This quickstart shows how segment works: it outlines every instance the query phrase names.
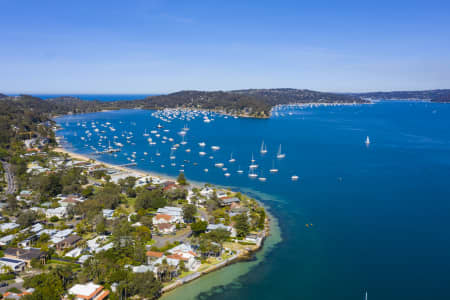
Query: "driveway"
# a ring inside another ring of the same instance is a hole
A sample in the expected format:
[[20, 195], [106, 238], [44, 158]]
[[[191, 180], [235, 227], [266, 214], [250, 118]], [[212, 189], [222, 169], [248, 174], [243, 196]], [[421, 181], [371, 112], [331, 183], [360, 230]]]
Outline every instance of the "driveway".
[[177, 235], [166, 235], [158, 236], [154, 235], [153, 238], [155, 241], [154, 247], [155, 246], [159, 248], [160, 248], [164, 246], [168, 243], [172, 243], [176, 241], [180, 242], [184, 242], [192, 233], [191, 229], [186, 228], [181, 230], [180, 230], [175, 234]]

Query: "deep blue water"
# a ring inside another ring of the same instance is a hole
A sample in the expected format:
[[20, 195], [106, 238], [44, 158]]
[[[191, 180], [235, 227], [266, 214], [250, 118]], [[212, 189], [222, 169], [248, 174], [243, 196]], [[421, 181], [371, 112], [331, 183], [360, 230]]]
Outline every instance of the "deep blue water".
[[[150, 116], [151, 111], [129, 110], [62, 117], [58, 121], [65, 128], [57, 133], [65, 136], [72, 150], [81, 153], [93, 152], [80, 139], [86, 129], [77, 126], [77, 122], [96, 120], [99, 124], [109, 121], [116, 128], [116, 132], [100, 127], [109, 138], [116, 134], [125, 146], [116, 158], [108, 154], [98, 158], [111, 163], [127, 163], [124, 153], [136, 152], [138, 168], [176, 176], [184, 159], [189, 160], [184, 169], [188, 179], [250, 189], [272, 195], [277, 201], [265, 201], [279, 221], [283, 240], [266, 258], [246, 275], [239, 278], [239, 283], [213, 290], [198, 297], [204, 299], [337, 299], [341, 300], [362, 299], [364, 291], [368, 289], [369, 299], [449, 299], [450, 288], [450, 105], [419, 102], [382, 102], [372, 105], [308, 108], [268, 120], [238, 119], [218, 117], [208, 125], [200, 120], [164, 123]], [[169, 146], [159, 143], [151, 148], [143, 135], [144, 129], [151, 130], [160, 122], [172, 131], [166, 134], [179, 142], [181, 137], [176, 134], [187, 123], [190, 129], [185, 137], [188, 144], [175, 151], [177, 167], [170, 167]], [[252, 152], [259, 166], [257, 173], [269, 178], [264, 183], [236, 173], [239, 164], [244, 170], [249, 164]], [[120, 134], [125, 130], [134, 132], [136, 147], [126, 143]], [[223, 162], [231, 174], [229, 178], [224, 177], [224, 171], [214, 167], [214, 162]], [[280, 142], [286, 155], [286, 159], [276, 160], [274, 156]], [[206, 142], [208, 155], [202, 157], [198, 156], [200, 140]], [[268, 153], [262, 157], [259, 152], [262, 139], [267, 143]], [[268, 173], [273, 161], [280, 171], [274, 175]], [[238, 162], [232, 164], [228, 163], [231, 151]], [[299, 182], [292, 182], [289, 177], [294, 174], [300, 176]], [[370, 136], [372, 142], [368, 148], [364, 143], [366, 136]], [[222, 148], [216, 152], [211, 152], [210, 145], [217, 145]], [[161, 158], [154, 155], [157, 148], [161, 153]], [[193, 151], [189, 154], [183, 150], [188, 147]], [[151, 165], [150, 155], [156, 162]]]

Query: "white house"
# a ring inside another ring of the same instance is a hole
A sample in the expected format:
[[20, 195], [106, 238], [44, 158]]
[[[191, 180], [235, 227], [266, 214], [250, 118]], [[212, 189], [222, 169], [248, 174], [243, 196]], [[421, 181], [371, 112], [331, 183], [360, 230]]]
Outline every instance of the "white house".
[[11, 223], [6, 223], [0, 224], [0, 231], [4, 232], [5, 231], [12, 230], [19, 227], [19, 225], [15, 223], [9, 222]]
[[52, 209], [52, 208], [45, 210], [45, 214], [47, 218], [50, 218], [55, 216], [59, 218], [63, 218], [66, 216], [67, 212], [67, 208], [65, 207], [58, 207]]
[[183, 221], [183, 210], [181, 209], [183, 208], [166, 206], [167, 207], [161, 208], [160, 207], [157, 211], [157, 214], [168, 215], [172, 217], [173, 219], [173, 221], [171, 222], [182, 223]]
[[233, 237], [235, 237], [237, 233], [236, 234], [236, 230], [233, 227], [224, 225], [222, 224], [208, 224], [207, 228], [207, 232], [209, 232], [213, 230], [222, 229], [224, 229], [230, 232], [230, 236]]
[[163, 224], [156, 224], [156, 227], [160, 233], [165, 234], [175, 233], [176, 227], [174, 224], [165, 223], [161, 223]]
[[0, 246], [5, 246], [9, 244], [15, 237], [15, 235], [13, 234], [5, 236], [1, 238], [0, 239]]
[[78, 257], [83, 253], [83, 249], [81, 248], [76, 248], [66, 253], [64, 256], [74, 258]]
[[92, 282], [90, 282], [86, 284], [77, 284], [70, 288], [68, 292], [69, 295], [73, 295], [75, 296], [74, 300], [84, 300], [89, 299], [87, 300], [104, 299], [109, 294], [109, 290], [104, 290], [104, 287], [100, 285], [95, 284]]
[[8, 268], [13, 271], [16, 272], [20, 272], [25, 270], [26, 266], [26, 262], [21, 260], [14, 259], [8, 258], [0, 258], [0, 264], [1, 268], [0, 269], [0, 273], [5, 273], [6, 269]]
[[154, 225], [161, 224], [167, 224], [180, 223], [180, 218], [178, 217], [173, 216], [165, 214], [158, 214], [152, 219]]
[[103, 216], [107, 219], [111, 219], [113, 218], [114, 210], [110, 209], [104, 209], [102, 210]]

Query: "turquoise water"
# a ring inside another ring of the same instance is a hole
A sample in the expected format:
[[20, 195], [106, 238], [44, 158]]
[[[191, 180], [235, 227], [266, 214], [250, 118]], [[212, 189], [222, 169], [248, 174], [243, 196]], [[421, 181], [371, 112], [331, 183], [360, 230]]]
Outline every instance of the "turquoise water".
[[[268, 195], [260, 197], [278, 220], [281, 231], [282, 241], [262, 255], [230, 284], [227, 278], [232, 274], [226, 273], [223, 281], [217, 278], [185, 286], [201, 286], [191, 294], [179, 292], [178, 299], [343, 299], [362, 299], [364, 291], [368, 291], [370, 299], [447, 299], [450, 289], [450, 105], [419, 102], [382, 102], [370, 105], [308, 108], [266, 120], [240, 119], [217, 117], [209, 125], [198, 119], [191, 121], [177, 121], [167, 124], [150, 116], [151, 111], [127, 110], [63, 117], [57, 120], [65, 128], [57, 133], [64, 135], [71, 150], [85, 154], [93, 153], [80, 138], [86, 129], [77, 126], [77, 122], [94, 120], [103, 123], [109, 121], [116, 129], [115, 133], [106, 129], [105, 137], [120, 136], [123, 131], [133, 131], [135, 146], [127, 143], [117, 157], [107, 154], [97, 157], [103, 161], [120, 164], [129, 162], [123, 154], [136, 152], [137, 168], [176, 176], [180, 168], [184, 169], [188, 179], [225, 185]], [[179, 142], [181, 137], [176, 134], [187, 123], [190, 129], [185, 137], [188, 144], [175, 151], [177, 167], [170, 167], [169, 144], [150, 146], [142, 134], [155, 128], [159, 122], [172, 131], [166, 134]], [[236, 173], [239, 164], [243, 170], [249, 165], [252, 153], [267, 179], [264, 183]], [[286, 158], [278, 160], [273, 157], [281, 142]], [[223, 171], [213, 165], [217, 162], [223, 162], [232, 176], [226, 178]], [[207, 143], [204, 157], [198, 156], [200, 140]], [[262, 139], [267, 144], [268, 152], [264, 157], [259, 152]], [[279, 171], [276, 175], [268, 174], [274, 160]], [[364, 143], [366, 136], [370, 136], [372, 142], [368, 148]], [[237, 161], [233, 164], [228, 163], [231, 151]], [[295, 173], [301, 179], [295, 183], [289, 179]], [[214, 153], [210, 150], [212, 144], [222, 148]], [[93, 138], [88, 144], [96, 146], [98, 142]], [[185, 147], [192, 148], [191, 154], [184, 151]], [[157, 147], [161, 157], [154, 156]], [[156, 162], [150, 164], [150, 155]]]

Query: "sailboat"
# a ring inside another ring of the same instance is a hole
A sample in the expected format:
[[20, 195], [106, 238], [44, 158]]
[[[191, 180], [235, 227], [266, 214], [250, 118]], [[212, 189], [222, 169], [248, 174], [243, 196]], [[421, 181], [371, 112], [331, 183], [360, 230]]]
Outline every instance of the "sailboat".
[[144, 136], [149, 136], [149, 132], [148, 134], [146, 128], [143, 135]]
[[258, 179], [259, 181], [264, 182], [268, 179], [267, 178], [263, 176], [262, 172], [261, 170], [260, 177]]
[[239, 165], [237, 172], [237, 173], [242, 174], [244, 172], [240, 167]]
[[232, 153], [231, 153], [230, 157], [229, 162], [232, 163], [236, 161], [237, 160], [233, 158]]
[[265, 144], [264, 145], [264, 141], [263, 140], [261, 147], [260, 153], [263, 154], [263, 155], [267, 153], [267, 148]]
[[370, 143], [369, 135], [368, 137], [367, 135], [365, 142], [366, 145], [369, 145]]
[[366, 290], [364, 300], [368, 300], [368, 294]]
[[256, 178], [258, 175], [255, 173], [253, 168], [249, 168], [249, 175], [247, 175], [251, 178]]
[[277, 170], [279, 169], [275, 168], [274, 161], [272, 163], [272, 168], [268, 171], [271, 173], [276, 173], [279, 171]]
[[280, 159], [285, 158], [285, 154], [281, 152], [281, 145], [280, 143], [279, 149], [277, 154], [277, 158]]
[[252, 157], [250, 166], [249, 167], [250, 169], [254, 169], [258, 167], [257, 163], [256, 165], [255, 162], [254, 157], [252, 152]]

